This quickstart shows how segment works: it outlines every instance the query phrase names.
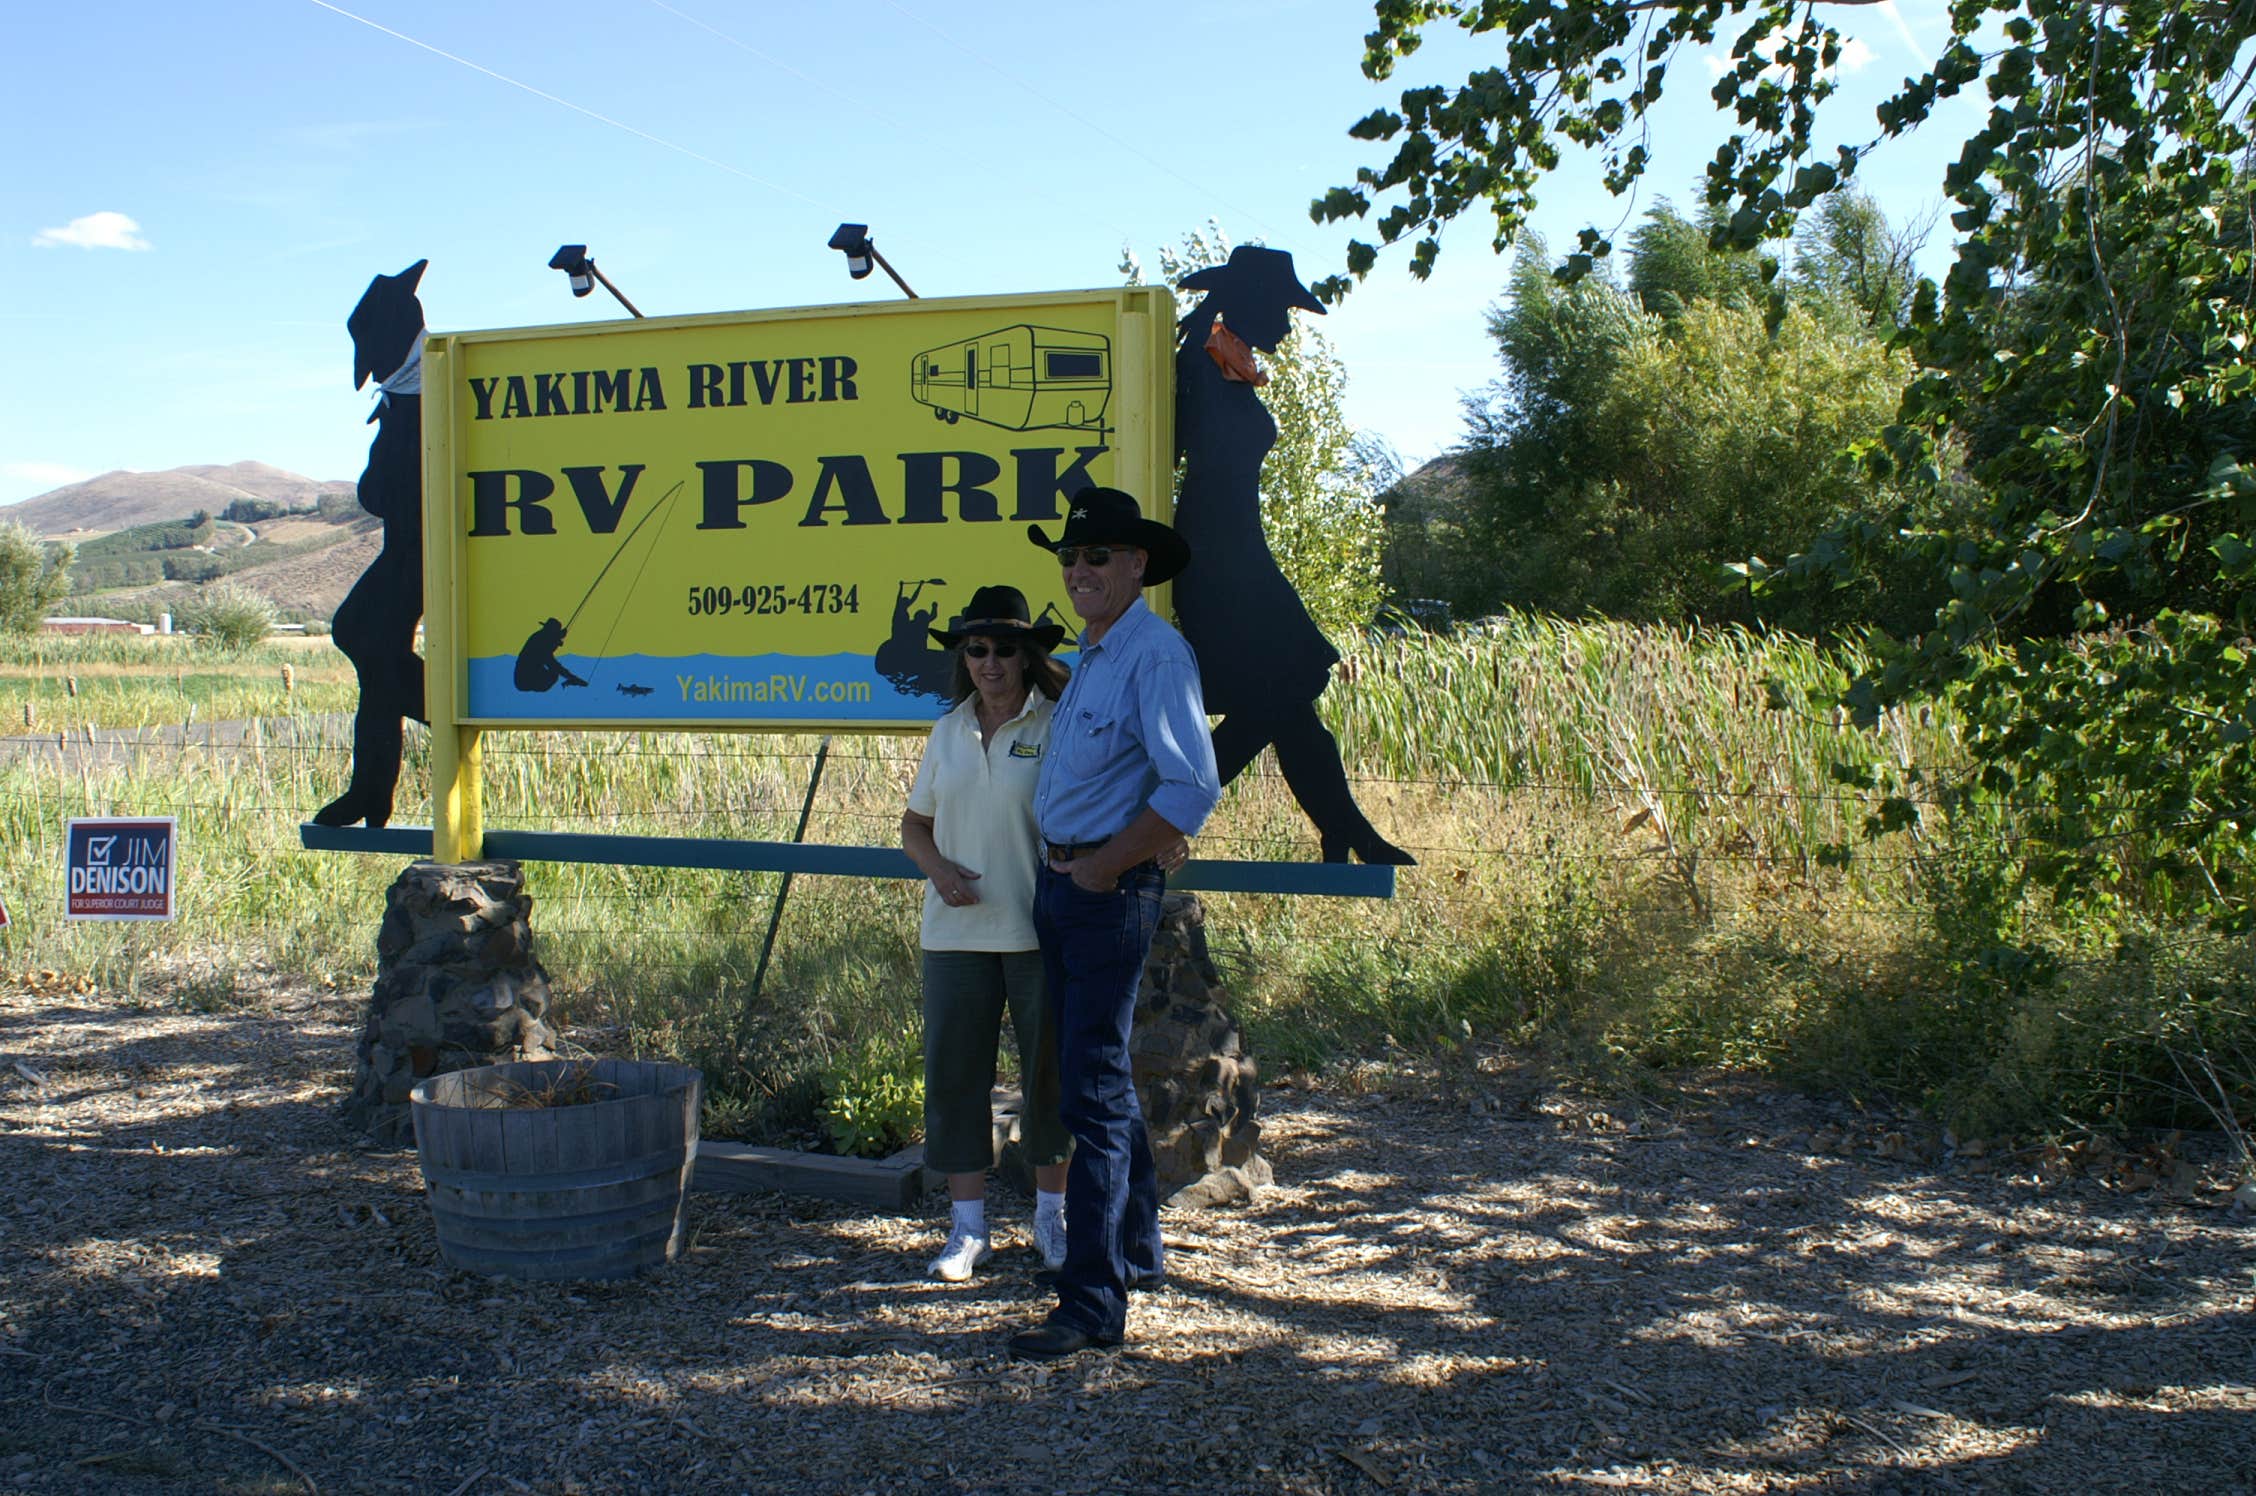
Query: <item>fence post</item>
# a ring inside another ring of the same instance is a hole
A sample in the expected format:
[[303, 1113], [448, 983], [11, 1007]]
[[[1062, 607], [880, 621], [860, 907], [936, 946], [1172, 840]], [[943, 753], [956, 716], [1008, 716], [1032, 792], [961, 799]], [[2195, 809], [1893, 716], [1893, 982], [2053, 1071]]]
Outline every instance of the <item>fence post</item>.
[[[786, 871], [782, 878], [747, 999], [747, 1012], [757, 1003], [792, 882], [792, 874]], [[831, 738], [827, 735], [820, 740], [802, 807], [792, 840], [794, 844], [803, 843], [808, 822], [830, 748]]]

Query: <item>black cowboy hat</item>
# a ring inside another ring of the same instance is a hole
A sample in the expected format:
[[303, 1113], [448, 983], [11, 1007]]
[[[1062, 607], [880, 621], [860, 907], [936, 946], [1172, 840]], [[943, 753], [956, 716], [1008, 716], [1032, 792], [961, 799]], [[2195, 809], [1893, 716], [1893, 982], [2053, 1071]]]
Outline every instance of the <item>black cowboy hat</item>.
[[983, 586], [974, 593], [963, 612], [952, 618], [949, 630], [928, 629], [929, 635], [943, 646], [952, 649], [968, 635], [1030, 639], [1043, 653], [1053, 652], [1064, 637], [1065, 629], [1057, 624], [1031, 624], [1029, 605], [1020, 589], [1002, 584]]
[[355, 348], [354, 388], [359, 389], [371, 379], [383, 380], [399, 368], [424, 330], [423, 313], [415, 294], [429, 261], [421, 258], [396, 275], [376, 275], [346, 321]]
[[1214, 292], [1223, 291], [1252, 302], [1271, 302], [1323, 315], [1326, 307], [1300, 282], [1290, 252], [1243, 244], [1234, 249], [1225, 265], [1207, 267], [1184, 277], [1179, 284], [1186, 289]]
[[1191, 562], [1190, 545], [1168, 525], [1144, 518], [1134, 497], [1116, 488], [1090, 487], [1070, 496], [1067, 522], [1054, 541], [1037, 526], [1028, 525], [1028, 537], [1034, 545], [1053, 552], [1060, 547], [1098, 544], [1125, 545], [1144, 549], [1149, 557], [1142, 585], [1155, 586], [1178, 576]]

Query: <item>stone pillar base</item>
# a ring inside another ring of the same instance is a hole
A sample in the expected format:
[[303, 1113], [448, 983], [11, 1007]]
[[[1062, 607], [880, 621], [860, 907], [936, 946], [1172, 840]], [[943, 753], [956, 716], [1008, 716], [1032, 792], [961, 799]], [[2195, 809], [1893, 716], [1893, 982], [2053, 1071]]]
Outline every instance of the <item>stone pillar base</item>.
[[405, 1146], [414, 1140], [407, 1094], [417, 1081], [434, 1074], [502, 1062], [552, 1058], [557, 1036], [544, 1020], [549, 1002], [548, 975], [532, 954], [531, 906], [517, 862], [494, 860], [452, 865], [421, 861], [411, 864], [392, 885], [378, 940], [379, 968], [356, 1052], [355, 1086], [340, 1109], [348, 1123], [382, 1143]]
[[[1269, 1163], [1258, 1153], [1258, 1071], [1237, 1024], [1223, 1005], [1222, 983], [1205, 945], [1203, 905], [1193, 893], [1167, 894], [1133, 1015], [1130, 1063], [1154, 1156], [1162, 1201], [1179, 1206], [1204, 1207], [1248, 1201], [1257, 1189], [1274, 1181]], [[1032, 1173], [1020, 1145], [1018, 1093], [997, 1092], [995, 1118], [998, 1173], [1022, 1191], [1033, 1191]]]
[[1258, 1150], [1258, 1070], [1237, 1023], [1224, 1006], [1220, 975], [1208, 955], [1202, 902], [1192, 893], [1167, 894], [1134, 1012], [1130, 1059], [1165, 1203], [1201, 1207], [1243, 1201], [1274, 1177]]

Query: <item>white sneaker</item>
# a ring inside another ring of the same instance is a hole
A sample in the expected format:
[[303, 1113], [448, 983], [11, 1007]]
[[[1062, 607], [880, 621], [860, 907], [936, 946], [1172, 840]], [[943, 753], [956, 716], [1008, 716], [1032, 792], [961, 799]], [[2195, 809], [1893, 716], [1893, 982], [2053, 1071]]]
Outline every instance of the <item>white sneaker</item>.
[[930, 1276], [944, 1282], [962, 1282], [968, 1280], [976, 1269], [990, 1260], [993, 1254], [989, 1238], [985, 1235], [961, 1231], [952, 1231], [941, 1254], [933, 1260], [929, 1267]]
[[1067, 1232], [1062, 1214], [1047, 1217], [1036, 1215], [1033, 1227], [1034, 1244], [1045, 1268], [1054, 1271], [1062, 1269], [1067, 1255]]

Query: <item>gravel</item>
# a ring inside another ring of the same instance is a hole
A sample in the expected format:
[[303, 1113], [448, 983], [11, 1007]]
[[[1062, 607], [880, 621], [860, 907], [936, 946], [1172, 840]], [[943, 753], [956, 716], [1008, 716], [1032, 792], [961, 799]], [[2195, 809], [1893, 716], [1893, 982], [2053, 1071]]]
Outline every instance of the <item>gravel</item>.
[[946, 1227], [940, 1198], [905, 1219], [776, 1194], [696, 1194], [686, 1257], [626, 1284], [521, 1285], [454, 1273], [440, 1261], [413, 1154], [361, 1149], [333, 1114], [348, 1085], [360, 997], [281, 989], [214, 1013], [145, 1007], [29, 982], [0, 987], [0, 1492], [183, 1492], [1040, 1491], [2231, 1491], [2256, 1483], [2256, 1218], [2235, 1202], [2222, 1146], [2198, 1136], [2140, 1150], [1986, 1147], [1727, 1076], [1680, 1077], [1665, 1105], [1615, 1103], [1550, 1084], [1499, 1058], [1440, 1074], [1374, 1070], [1265, 1092], [1264, 1147], [1280, 1181], [1249, 1207], [1169, 1215], [1170, 1282], [1134, 1300], [1127, 1347], [1049, 1367], [1011, 1363], [1004, 1338], [1042, 1315], [1022, 1200], [997, 1196], [998, 1258], [966, 1286], [921, 1279]]

